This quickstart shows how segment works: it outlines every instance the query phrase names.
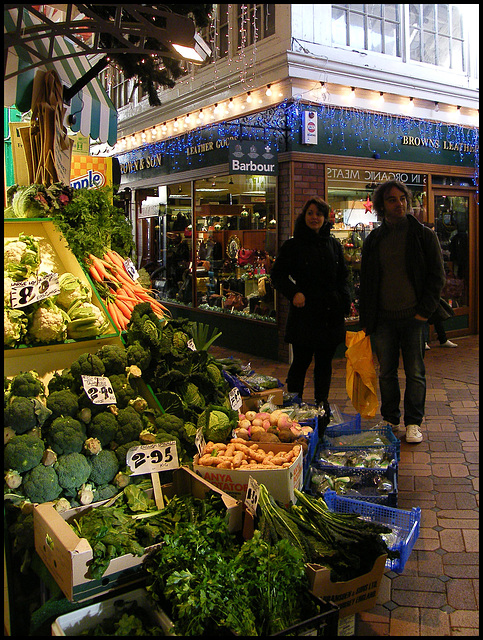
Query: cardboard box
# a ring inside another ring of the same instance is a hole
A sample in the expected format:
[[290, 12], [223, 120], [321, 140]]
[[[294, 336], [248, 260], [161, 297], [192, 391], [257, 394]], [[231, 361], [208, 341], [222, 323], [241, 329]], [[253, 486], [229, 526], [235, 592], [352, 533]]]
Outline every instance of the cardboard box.
[[[101, 594], [144, 579], [141, 567], [146, 554], [140, 557], [129, 554], [113, 559], [108, 568], [100, 580], [94, 580], [88, 577], [89, 565], [93, 557], [92, 548], [86, 539], [79, 538], [67, 522], [84, 510], [98, 506], [103, 503], [72, 509], [60, 514], [53, 507], [53, 503], [43, 503], [34, 507], [34, 527], [35, 549], [65, 595], [71, 601], [80, 602]], [[226, 505], [230, 532], [240, 530], [242, 526], [242, 504], [186, 468], [182, 467], [174, 471], [172, 484], [162, 486], [163, 495], [167, 497], [189, 494], [202, 499], [208, 491], [213, 490], [221, 494]], [[146, 548], [146, 553], [156, 546]]]
[[[243, 502], [247, 489], [250, 475], [260, 484], [264, 484], [274, 499], [286, 505], [290, 502], [295, 503], [294, 489], [302, 490], [303, 482], [303, 453], [302, 448], [299, 454], [290, 467], [277, 469], [244, 470], [238, 469], [218, 469], [197, 464], [199, 458], [198, 453], [193, 459], [193, 469], [197, 474], [223, 491]], [[293, 444], [258, 443], [260, 449], [266, 452], [272, 451], [276, 453], [280, 451], [289, 451], [293, 448]]]
[[382, 554], [375, 562], [372, 570], [364, 575], [349, 581], [341, 582], [332, 582], [330, 576], [331, 570], [316, 564], [307, 564], [306, 569], [311, 591], [318, 597], [334, 603], [340, 608], [339, 614], [340, 618], [359, 612], [371, 609], [375, 607], [382, 577], [384, 573], [387, 554]]
[[266, 402], [273, 396], [272, 401], [275, 405], [282, 406], [283, 404], [283, 389], [280, 387], [252, 393], [249, 397], [242, 397], [242, 405], [240, 410], [243, 414], [250, 410], [258, 411], [260, 404]]
[[145, 589], [140, 588], [120, 596], [119, 595], [107, 600], [93, 604], [59, 616], [51, 625], [51, 636], [78, 636], [84, 632], [92, 629], [98, 624], [116, 615], [123, 606], [134, 602], [141, 608], [146, 611], [147, 617], [151, 623], [163, 629], [165, 635], [172, 635], [173, 624], [163, 611], [154, 607]]

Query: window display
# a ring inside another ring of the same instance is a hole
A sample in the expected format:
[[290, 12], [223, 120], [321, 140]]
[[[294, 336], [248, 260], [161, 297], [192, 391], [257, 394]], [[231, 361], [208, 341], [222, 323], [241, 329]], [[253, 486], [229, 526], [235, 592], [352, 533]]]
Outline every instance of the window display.
[[[166, 191], [165, 205], [160, 204], [157, 228], [159, 229], [159, 256], [155, 267], [151, 269], [153, 285], [162, 300], [223, 313], [239, 314], [254, 319], [275, 322], [275, 306], [273, 290], [269, 280], [270, 268], [276, 254], [276, 210], [275, 203], [276, 177], [250, 175], [212, 176], [211, 177], [164, 187]], [[194, 208], [192, 204], [192, 186], [194, 194]]]

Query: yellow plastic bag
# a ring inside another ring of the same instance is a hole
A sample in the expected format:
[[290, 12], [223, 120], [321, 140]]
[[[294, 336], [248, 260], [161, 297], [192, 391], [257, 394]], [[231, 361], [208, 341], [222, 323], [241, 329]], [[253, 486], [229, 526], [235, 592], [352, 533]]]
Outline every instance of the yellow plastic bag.
[[360, 415], [364, 418], [374, 418], [378, 407], [377, 388], [377, 377], [374, 365], [370, 340], [363, 330], [356, 332], [346, 331], [346, 343], [347, 349], [345, 355], [347, 359], [346, 366], [346, 389], [353, 406]]

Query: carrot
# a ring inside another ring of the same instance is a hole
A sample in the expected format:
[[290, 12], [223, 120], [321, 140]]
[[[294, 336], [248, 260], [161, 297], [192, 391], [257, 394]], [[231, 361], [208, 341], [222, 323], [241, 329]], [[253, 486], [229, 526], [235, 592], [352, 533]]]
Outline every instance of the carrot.
[[131, 311], [123, 301], [117, 297], [115, 301], [115, 304], [117, 307], [125, 317], [129, 320], [131, 319]]
[[114, 263], [115, 264], [123, 268], [124, 268], [124, 260], [116, 251], [112, 250], [109, 250], [109, 255], [111, 259]]
[[120, 323], [118, 317], [118, 313], [113, 303], [109, 301], [106, 301], [106, 306], [109, 313], [114, 323], [119, 330], [120, 328]]
[[103, 282], [103, 279], [99, 274], [96, 268], [92, 265], [89, 268], [89, 274], [93, 280], [99, 283]]
[[89, 259], [91, 260], [91, 264], [100, 276], [107, 280], [111, 279], [111, 274], [107, 271], [104, 265], [102, 260], [91, 254], [89, 254]]

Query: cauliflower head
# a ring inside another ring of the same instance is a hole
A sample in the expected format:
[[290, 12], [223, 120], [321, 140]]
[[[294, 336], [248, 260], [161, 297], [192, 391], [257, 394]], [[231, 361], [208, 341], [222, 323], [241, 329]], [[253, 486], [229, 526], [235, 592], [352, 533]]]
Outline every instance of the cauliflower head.
[[13, 309], [5, 306], [4, 311], [4, 346], [9, 347], [14, 347], [23, 342], [25, 335], [26, 337], [28, 326], [28, 316], [20, 309]]
[[41, 302], [39, 307], [32, 314], [30, 323], [27, 334], [27, 342], [39, 343], [62, 342], [67, 338], [67, 325], [70, 319], [65, 312], [54, 304], [51, 299], [48, 298]]

